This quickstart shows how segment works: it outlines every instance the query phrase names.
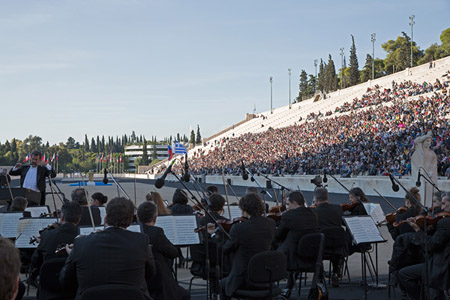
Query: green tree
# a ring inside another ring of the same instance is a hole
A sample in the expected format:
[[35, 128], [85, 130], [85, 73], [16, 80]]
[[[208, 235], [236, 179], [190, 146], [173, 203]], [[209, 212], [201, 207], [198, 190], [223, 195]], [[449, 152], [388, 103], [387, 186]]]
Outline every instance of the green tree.
[[306, 93], [308, 97], [308, 98], [313, 96], [315, 94], [316, 88], [316, 77], [311, 74], [307, 75], [309, 76], [307, 84], [307, 88]]
[[338, 79], [336, 74], [334, 62], [332, 58], [331, 54], [329, 54], [329, 58], [325, 71], [325, 91], [327, 92], [334, 91], [337, 89]]
[[143, 165], [147, 165], [149, 164], [149, 160], [147, 148], [147, 142], [145, 138], [143, 138], [143, 154], [141, 160], [141, 164]]
[[195, 135], [194, 130], [191, 130], [190, 138], [189, 143], [194, 145], [195, 143]]
[[372, 59], [371, 55], [367, 54], [366, 57], [366, 61], [363, 69], [360, 73], [360, 80], [361, 82], [365, 82], [371, 79], [372, 75]]
[[86, 133], [85, 135], [84, 148], [85, 152], [89, 152], [90, 150], [89, 141]]
[[425, 50], [425, 52], [424, 56], [420, 59], [418, 60], [417, 64], [419, 65], [423, 64], [428, 63], [431, 61], [444, 57], [445, 57], [445, 52], [442, 48], [442, 47], [435, 43]]
[[[402, 32], [402, 36], [398, 36], [395, 41], [389, 40], [385, 43], [382, 44], [382, 47], [387, 53], [385, 60], [384, 59], [385, 70], [387, 74], [391, 74], [398, 71], [404, 70], [410, 66], [410, 62], [411, 46], [410, 37], [404, 32]], [[417, 64], [417, 62], [423, 55], [423, 51], [419, 49], [415, 42], [413, 42], [413, 66]]]
[[[442, 43], [441, 47], [444, 52], [445, 55], [450, 55], [450, 28], [448, 28], [441, 32], [440, 39]], [[443, 55], [442, 57], [444, 57]]]
[[202, 143], [202, 139], [201, 137], [199, 125], [197, 125], [197, 129], [196, 142], [197, 145], [201, 145]]
[[305, 70], [302, 70], [300, 75], [299, 88], [299, 94], [297, 98], [297, 102], [301, 102], [303, 100], [307, 98], [308, 80], [308, 76]]
[[325, 73], [326, 65], [323, 61], [321, 58], [319, 66], [318, 81], [317, 89], [321, 91], [322, 93], [325, 89], [325, 84], [326, 86], [325, 79]]
[[152, 163], [156, 158], [157, 160], [157, 150], [156, 143], [153, 144], [152, 159]]
[[356, 53], [356, 48], [353, 35], [351, 35], [352, 39], [352, 45], [350, 49], [350, 53], [349, 74], [349, 85], [351, 86], [356, 85], [359, 81], [360, 77], [359, 72], [359, 68], [358, 61]]
[[72, 137], [70, 137], [67, 139], [66, 146], [69, 149], [75, 149], [76, 140]]
[[90, 151], [96, 153], [98, 153], [98, 149], [95, 143], [95, 140], [92, 136], [91, 140]]

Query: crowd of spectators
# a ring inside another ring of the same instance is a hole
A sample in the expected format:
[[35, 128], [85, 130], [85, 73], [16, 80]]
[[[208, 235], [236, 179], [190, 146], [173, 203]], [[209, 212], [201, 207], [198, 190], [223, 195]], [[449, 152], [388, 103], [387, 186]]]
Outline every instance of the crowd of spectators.
[[343, 176], [360, 175], [386, 175], [391, 172], [398, 176], [410, 174], [411, 165], [410, 160], [413, 150], [413, 142], [416, 137], [432, 130], [434, 141], [432, 147], [438, 156], [438, 171], [440, 176], [450, 176], [450, 123], [446, 118], [450, 112], [450, 98], [446, 91], [450, 82], [437, 80], [432, 84], [425, 82], [420, 84], [407, 81], [400, 83], [393, 82], [391, 88], [381, 88], [377, 86], [373, 89], [368, 89], [361, 99], [355, 98], [352, 103], [346, 103], [339, 107], [331, 115], [328, 111], [325, 116], [319, 112], [308, 116], [303, 123], [279, 129], [270, 128], [262, 133], [248, 133], [237, 137], [227, 138], [217, 142], [214, 149], [206, 154], [199, 149], [190, 164], [196, 174], [240, 174], [242, 160], [252, 173], [272, 174], [282, 176], [288, 174], [317, 174], [326, 168], [333, 174], [339, 174]]

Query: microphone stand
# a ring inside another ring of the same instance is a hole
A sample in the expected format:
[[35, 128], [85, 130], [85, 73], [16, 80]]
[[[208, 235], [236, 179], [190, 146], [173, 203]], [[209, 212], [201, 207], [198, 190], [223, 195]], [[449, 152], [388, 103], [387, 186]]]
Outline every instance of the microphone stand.
[[48, 175], [49, 185], [51, 190], [53, 202], [55, 211], [56, 219], [57, 223], [59, 223], [58, 211], [57, 210], [56, 203], [54, 195], [55, 192], [54, 191], [51, 179], [51, 174]]
[[419, 173], [419, 181], [421, 176], [422, 177], [435, 188], [438, 192], [442, 193], [442, 192], [437, 186], [431, 179], [431, 177], [426, 170], [422, 167], [419, 168], [422, 169], [427, 175], [428, 176], [423, 175], [425, 174]]
[[[231, 239], [230, 235], [223, 228], [212, 215], [208, 209], [203, 205], [187, 187], [184, 182], [180, 179], [178, 175], [172, 171], [169, 173], [172, 173], [175, 177], [188, 192], [191, 196], [191, 199], [195, 201], [197, 205], [202, 208], [205, 213], [205, 217], [207, 215], [219, 229], [223, 234], [225, 236], [229, 239]], [[208, 238], [207, 225], [204, 230], [205, 244], [205, 263], [207, 287], [208, 291], [207, 292], [207, 300], [209, 297], [209, 263], [210, 265], [209, 259]]]
[[120, 188], [120, 191], [124, 194], [127, 199], [131, 201], [131, 198], [129, 196], [122, 187], [116, 180], [114, 176], [108, 171], [107, 172], [110, 176], [113, 181], [116, 185], [119, 190]]
[[[273, 198], [269, 192], [264, 188], [253, 174], [254, 173], [249, 172], [247, 168], [246, 170], [249, 175], [250, 173], [250, 175], [253, 180], [258, 186], [258, 187], [262, 189], [261, 194], [265, 195], [264, 196], [264, 216], [267, 217], [266, 196], [265, 198], [266, 193], [272, 200]], [[277, 205], [279, 205], [278, 202]]]
[[392, 175], [391, 178], [393, 178], [396, 183], [404, 190], [412, 201], [418, 206], [420, 206], [425, 214], [424, 223], [424, 236], [423, 245], [424, 249], [425, 267], [424, 282], [425, 280], [425, 299], [431, 299], [430, 297], [429, 284], [428, 277], [429, 279], [428, 261], [429, 259], [428, 255], [427, 230], [426, 219], [426, 215], [430, 215], [431, 217], [435, 218], [435, 216], [431, 210], [430, 210], [425, 206], [411, 193], [403, 186], [397, 178], [390, 173]]
[[85, 185], [84, 176], [82, 172], [80, 171], [81, 176], [83, 185], [84, 192], [85, 194], [86, 200], [88, 204], [88, 209], [92, 225], [93, 229], [93, 233], [96, 232], [95, 224], [93, 218], [91, 207], [92, 206], [88, 203], [90, 202], [88, 196], [87, 190], [87, 186]]
[[[49, 181], [53, 182], [52, 183], [52, 186], [58, 190], [58, 193], [56, 193], [57, 196], [63, 204], [64, 204], [64, 203], [69, 201], [65, 196], [65, 194], [61, 191], [59, 187], [56, 183], [56, 181], [52, 180], [49, 176]], [[63, 198], [61, 198], [59, 194], [62, 194]]]
[[268, 180], [278, 185], [282, 190], [284, 189], [290, 192], [292, 190], [290, 189], [276, 181], [270, 178], [269, 177], [268, 175], [260, 174], [262, 176]]
[[[268, 177], [268, 175], [265, 175], [261, 174], [261, 176], [262, 176], [271, 182], [275, 183], [276, 184], [281, 187], [282, 192], [283, 193], [284, 189], [290, 191], [290, 189], [283, 185]], [[281, 215], [281, 207], [278, 200], [277, 195], [274, 189], [275, 188], [272, 188], [274, 192], [276, 204], [278, 206], [278, 210]], [[282, 193], [282, 203], [283, 205], [283, 196], [284, 196]]]

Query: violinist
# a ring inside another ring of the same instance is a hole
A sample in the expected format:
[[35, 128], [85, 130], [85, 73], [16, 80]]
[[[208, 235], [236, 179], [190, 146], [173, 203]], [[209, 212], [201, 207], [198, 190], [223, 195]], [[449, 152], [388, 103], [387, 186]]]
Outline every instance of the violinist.
[[[79, 226], [86, 226], [92, 225], [91, 217], [90, 216], [88, 204], [85, 190], [82, 188], [78, 188], [74, 190], [73, 190], [71, 194], [71, 197], [72, 201], [78, 202], [82, 207], [82, 214], [81, 219], [78, 225]], [[99, 226], [100, 225], [102, 221], [100, 211], [98, 207], [92, 207], [90, 208], [91, 210], [93, 219], [95, 226]]]
[[[290, 193], [287, 199], [287, 211], [282, 214], [281, 221], [276, 233], [276, 238], [280, 245], [278, 249], [279, 250], [286, 254], [288, 269], [295, 270], [300, 267], [298, 264], [299, 259], [297, 254], [298, 252], [298, 244], [301, 237], [306, 234], [313, 233], [318, 231], [318, 217], [316, 213], [313, 209], [305, 207], [305, 200], [303, 194], [299, 191], [295, 191]], [[289, 273], [287, 288], [287, 294], [290, 294], [294, 285], [294, 272]]]
[[[414, 200], [410, 198], [409, 194], [405, 194], [405, 205], [407, 209], [406, 211], [397, 213], [395, 219], [395, 223], [393, 224], [388, 223], [387, 226], [390, 233], [394, 241], [395, 241], [398, 236], [405, 233], [414, 231], [408, 223], [402, 221], [412, 217], [416, 217], [421, 211], [420, 205], [416, 204]], [[420, 203], [421, 201], [420, 190], [416, 187], [412, 187], [409, 191]]]
[[[314, 190], [314, 202], [317, 206], [314, 209], [318, 216], [319, 231], [320, 230], [327, 228], [337, 227], [342, 228], [342, 221], [343, 211], [341, 206], [333, 204], [328, 203], [328, 189], [319, 187]], [[339, 287], [339, 279], [341, 276], [341, 272], [342, 266], [344, 262], [344, 258], [347, 254], [346, 248], [344, 246], [339, 257], [336, 254], [331, 261], [333, 265], [333, 272], [331, 276], [333, 287]]]
[[223, 250], [225, 254], [234, 254], [230, 274], [222, 280], [222, 284], [226, 297], [231, 297], [237, 289], [245, 286], [251, 288], [251, 284], [246, 281], [248, 265], [250, 258], [256, 254], [265, 251], [270, 250], [272, 241], [275, 235], [275, 221], [261, 216], [264, 212], [264, 205], [260, 197], [256, 194], [247, 194], [239, 200], [239, 206], [242, 211], [242, 216], [248, 218], [248, 221], [236, 224], [231, 228], [230, 235], [231, 239], [226, 241]]
[[175, 215], [180, 215], [193, 214], [194, 210], [193, 209], [189, 204], [188, 206], [188, 201], [189, 199], [187, 194], [181, 189], [177, 188], [174, 194], [173, 193], [172, 201], [173, 205], [168, 209], [170, 209], [172, 214]]
[[60, 281], [64, 289], [73, 287], [78, 283], [76, 299], [80, 299], [80, 295], [89, 288], [102, 285], [113, 284], [123, 284], [133, 286], [139, 289], [147, 300], [151, 299], [147, 289], [146, 276], [151, 279], [155, 274], [155, 264], [148, 236], [144, 234], [125, 230], [133, 222], [135, 207], [131, 200], [122, 197], [110, 200], [106, 208], [105, 225], [107, 225], [105, 230], [74, 239], [73, 248], [66, 246], [66, 250], [69, 254], [65, 264], [60, 273]]
[[0, 289], [0, 298], [7, 300], [22, 299], [23, 294], [25, 290], [24, 288], [22, 293], [19, 292], [21, 283], [20, 278], [20, 273], [19, 273], [21, 265], [19, 252], [12, 242], [6, 238], [0, 237], [0, 266], [1, 264], [0, 275], [1, 280]]
[[[210, 195], [209, 200], [210, 204], [208, 208], [212, 216], [215, 220], [226, 220], [225, 216], [223, 218], [225, 200], [224, 197], [217, 193]], [[214, 221], [207, 215], [199, 219], [199, 225], [204, 226]]]
[[363, 204], [364, 203], [369, 203], [369, 201], [367, 197], [361, 188], [357, 187], [355, 187], [350, 190], [349, 197], [350, 202], [353, 204], [357, 203], [355, 207], [349, 209], [350, 213], [350, 215], [367, 215], [367, 213]]
[[179, 286], [171, 271], [172, 260], [179, 256], [178, 248], [171, 243], [167, 238], [162, 228], [155, 226], [156, 221], [158, 214], [157, 208], [155, 204], [151, 202], [143, 202], [138, 208], [137, 213], [139, 222], [143, 225], [143, 233], [149, 237], [149, 241], [152, 246], [152, 250], [155, 260], [159, 262], [159, 266], [157, 271], [158, 281], [160, 281], [160, 285], [153, 288], [151, 280], [147, 285], [149, 290], [150, 296], [154, 299], [168, 300], [173, 299], [190, 299], [189, 295], [186, 290]]
[[39, 244], [37, 248], [34, 252], [31, 261], [32, 269], [36, 270], [30, 277], [31, 282], [35, 281], [40, 268], [44, 261], [58, 257], [55, 253], [55, 250], [62, 244], [72, 244], [78, 233], [77, 225], [80, 220], [82, 212], [82, 207], [76, 202], [71, 201], [64, 203], [61, 209], [61, 216], [59, 220], [61, 225], [53, 229], [42, 232]]
[[18, 196], [14, 198], [9, 209], [9, 211], [14, 212], [23, 212], [23, 217], [28, 218], [32, 217], [31, 216], [31, 214], [29, 211], [25, 211], [26, 208], [28, 203], [26, 198]]
[[218, 194], [219, 192], [218, 187], [214, 185], [211, 185], [206, 188], [206, 191], [208, 197], [209, 197], [214, 194]]
[[103, 193], [97, 192], [93, 194], [92, 193], [91, 200], [91, 206], [100, 207], [104, 207], [107, 202], [108, 198], [107, 196], [102, 194]]
[[[429, 252], [431, 250], [432, 254], [429, 265], [431, 266], [429, 274], [429, 282], [431, 299], [445, 299], [443, 291], [450, 288], [450, 218], [448, 217], [440, 220], [437, 224], [437, 231], [426, 241]], [[402, 268], [398, 275], [400, 282], [405, 289], [408, 296], [413, 300], [420, 299], [421, 293], [421, 283], [424, 284], [425, 264], [422, 263]], [[417, 241], [422, 241], [424, 237], [424, 232], [418, 225], [414, 223], [412, 218], [405, 219], [413, 229], [416, 235]], [[444, 212], [450, 213], [450, 196], [448, 192], [442, 200], [442, 208]]]
[[165, 215], [169, 215], [172, 213], [171, 212], [166, 206], [160, 194], [157, 192], [152, 191], [146, 195], [146, 200], [153, 203], [157, 206], [159, 216]]
[[434, 214], [435, 214], [439, 213], [443, 211], [441, 207], [442, 205], [442, 196], [441, 192], [437, 191], [438, 192], [433, 193], [432, 204], [432, 209]]

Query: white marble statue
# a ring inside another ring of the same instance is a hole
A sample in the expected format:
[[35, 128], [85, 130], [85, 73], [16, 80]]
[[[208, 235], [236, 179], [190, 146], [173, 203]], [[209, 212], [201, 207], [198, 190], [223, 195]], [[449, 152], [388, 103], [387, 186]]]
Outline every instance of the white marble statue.
[[[433, 183], [437, 185], [437, 156], [434, 151], [430, 148], [432, 143], [432, 139], [431, 132], [426, 135], [420, 136], [415, 139], [414, 144], [414, 148], [415, 150], [411, 158], [411, 186], [415, 186], [418, 176], [419, 169], [424, 176], [429, 176], [429, 178]], [[430, 207], [432, 206], [432, 201], [434, 189], [432, 185], [422, 177], [420, 179], [421, 184], [420, 189], [420, 193], [422, 196], [423, 201], [422, 202], [425, 206]]]

